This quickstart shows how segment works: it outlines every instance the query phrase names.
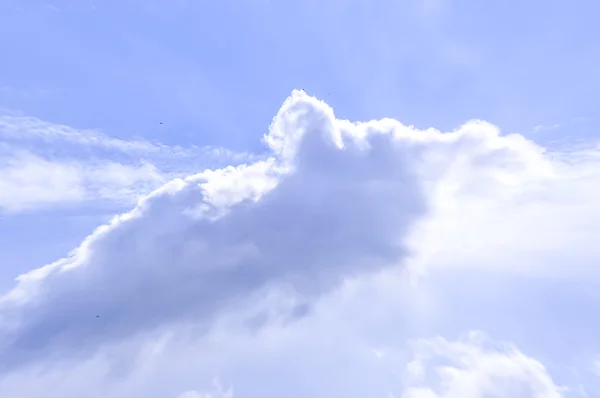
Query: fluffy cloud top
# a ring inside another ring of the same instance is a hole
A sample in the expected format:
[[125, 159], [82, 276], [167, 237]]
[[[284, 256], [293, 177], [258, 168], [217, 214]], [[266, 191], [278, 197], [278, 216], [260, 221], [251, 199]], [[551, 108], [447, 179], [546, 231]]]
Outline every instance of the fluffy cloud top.
[[[0, 309], [5, 318], [3, 359], [5, 367], [31, 360], [47, 350], [63, 351], [79, 341], [77, 348], [97, 346], [102, 340], [128, 337], [167, 322], [190, 316], [207, 320], [230, 304], [272, 284], [289, 283], [307, 297], [319, 295], [353, 273], [401, 262], [406, 254], [403, 238], [412, 221], [425, 211], [423, 197], [402, 156], [397, 155], [404, 143], [388, 133], [361, 137], [337, 127], [330, 109], [314, 99], [296, 92], [284, 105], [274, 122], [267, 140], [274, 153], [274, 158], [248, 165], [207, 172], [184, 179], [174, 180], [141, 201], [133, 211], [114, 219], [110, 225], [99, 228], [69, 257], [19, 278], [19, 286], [3, 299]], [[106, 326], [101, 329], [96, 327], [98, 316]]]
[[[597, 245], [592, 245], [600, 220], [600, 164], [593, 150], [554, 154], [518, 135], [502, 135], [494, 126], [475, 120], [450, 133], [412, 128], [390, 119], [360, 123], [336, 119], [329, 106], [297, 90], [284, 103], [264, 140], [270, 151], [266, 158], [249, 164], [208, 171], [169, 182], [138, 202], [135, 208], [96, 230], [68, 257], [19, 277], [15, 288], [0, 299], [0, 372], [13, 375], [41, 362], [51, 364], [67, 359], [76, 363], [98, 355], [98, 349], [144, 339], [178, 325], [194, 324], [200, 331], [195, 338], [205, 341], [223, 317], [260, 304], [265, 312], [243, 325], [245, 330], [269, 330], [269, 307], [293, 322], [282, 326], [284, 334], [302, 333], [307, 324], [318, 330], [327, 325], [338, 331], [333, 341], [372, 322], [388, 332], [368, 332], [370, 340], [387, 339], [401, 329], [438, 333], [491, 325], [485, 318], [506, 297], [499, 287], [502, 274], [511, 282], [550, 275], [561, 280], [596, 281]], [[541, 364], [514, 349], [493, 350], [470, 343], [435, 340], [427, 348], [454, 365], [433, 365], [442, 379], [438, 386], [413, 386], [411, 381], [395, 393], [409, 397], [559, 397], [563, 394]], [[368, 286], [351, 297], [335, 296], [347, 283]], [[465, 316], [464, 294], [473, 296], [483, 307]], [[447, 310], [456, 310], [456, 317], [444, 316], [435, 300], [441, 298]], [[333, 326], [324, 320], [340, 313], [352, 314]], [[349, 390], [346, 396], [370, 391], [364, 385]], [[427, 366], [422, 355], [413, 364], [413, 370]], [[182, 386], [180, 390], [196, 396], [196, 386]], [[385, 323], [399, 313], [406, 313], [392, 326]], [[236, 359], [244, 349], [223, 351]], [[514, 289], [512, 297], [524, 297], [526, 289]], [[206, 342], [196, 351], [208, 356]], [[291, 300], [288, 306], [280, 304], [285, 297]]]

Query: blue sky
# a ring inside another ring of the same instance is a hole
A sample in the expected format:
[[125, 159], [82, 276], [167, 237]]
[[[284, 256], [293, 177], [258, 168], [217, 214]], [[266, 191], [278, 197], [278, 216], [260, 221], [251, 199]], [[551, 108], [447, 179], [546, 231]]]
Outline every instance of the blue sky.
[[143, 136], [167, 142], [225, 146], [237, 150], [255, 149], [278, 104], [295, 88], [302, 88], [330, 103], [341, 117], [360, 120], [390, 116], [423, 128], [433, 126], [446, 131], [471, 118], [484, 118], [508, 131], [528, 134], [536, 125], [553, 125], [592, 115], [595, 109], [595, 95], [600, 83], [594, 71], [599, 55], [595, 19], [599, 6], [593, 1], [502, 2], [454, 1], [433, 0], [378, 3], [365, 1], [287, 2], [250, 1], [230, 2], [157, 1], [140, 2], [126, 1], [2, 2], [3, 59], [1, 100], [4, 108], [21, 111], [48, 121], [84, 128], [100, 128], [117, 137]]
[[[0, 307], [0, 397], [33, 397], [53, 385], [58, 396], [68, 398], [91, 389], [104, 397], [231, 398], [222, 382], [235, 388], [234, 397], [264, 396], [269, 371], [281, 374], [281, 385], [270, 385], [281, 396], [289, 379], [320, 380], [321, 391], [297, 384], [297, 396], [373, 396], [411, 398], [487, 397], [486, 380], [509, 379], [501, 396], [522, 397], [594, 396], [600, 387], [600, 345], [594, 338], [600, 326], [588, 317], [600, 310], [596, 269], [599, 210], [598, 104], [600, 51], [599, 2], [590, 1], [485, 2], [472, 0], [332, 1], [47, 0], [4, 0], [0, 5], [0, 287], [6, 293]], [[445, 362], [470, 357], [466, 371], [446, 375], [448, 390], [419, 376], [429, 355]], [[82, 302], [102, 314], [103, 333], [81, 323], [85, 311]], [[160, 350], [152, 369], [133, 365]], [[76, 368], [82, 383], [59, 380]], [[329, 366], [312, 364], [319, 352], [330, 358]], [[361, 302], [371, 302], [389, 316], [373, 314]], [[341, 388], [345, 368], [356, 384]], [[345, 121], [384, 120], [351, 127]], [[200, 365], [189, 358], [206, 353], [208, 360]], [[50, 265], [15, 282], [15, 276]], [[112, 219], [133, 210], [132, 220]], [[363, 345], [376, 354], [362, 358]], [[356, 330], [343, 338], [335, 337], [348, 328]]]

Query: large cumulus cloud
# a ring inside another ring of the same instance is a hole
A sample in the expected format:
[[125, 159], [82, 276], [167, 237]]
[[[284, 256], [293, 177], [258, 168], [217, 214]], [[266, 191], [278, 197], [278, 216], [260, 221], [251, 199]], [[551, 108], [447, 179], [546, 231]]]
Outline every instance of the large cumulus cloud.
[[4, 367], [28, 361], [53, 350], [92, 347], [102, 341], [126, 337], [173, 320], [190, 317], [206, 321], [220, 310], [269, 284], [288, 283], [307, 298], [320, 294], [354, 273], [401, 262], [406, 254], [403, 237], [412, 221], [425, 210], [424, 200], [414, 174], [407, 166], [406, 143], [393, 137], [393, 130], [359, 137], [350, 125], [339, 125], [328, 107], [298, 91], [286, 102], [273, 123], [266, 141], [272, 150], [272, 157], [250, 165], [202, 173], [183, 180], [175, 180], [142, 200], [132, 212], [115, 218], [111, 224], [98, 229], [69, 257], [20, 278], [18, 286], [3, 299], [1, 310], [4, 321], [2, 354]]
[[[81, 364], [96, 361], [78, 370], [92, 381], [122, 354], [107, 360], [106, 353], [125, 350], [130, 363], [152, 389], [134, 386], [103, 396], [160, 396], [188, 393], [202, 396], [202, 386], [183, 385], [180, 390], [155, 389], [159, 382], [195, 376], [183, 362], [202, 368], [203, 375], [225, 369], [250, 397], [267, 394], [250, 381], [257, 375], [274, 374], [286, 383], [271, 388], [272, 394], [294, 396], [381, 396], [392, 392], [396, 396], [455, 397], [468, 390], [476, 398], [497, 390], [520, 397], [559, 397], [563, 392], [539, 363], [514, 349], [489, 351], [472, 342], [449, 343], [443, 339], [431, 346], [447, 361], [467, 361], [465, 371], [445, 367], [446, 387], [414, 386], [396, 374], [389, 379], [377, 364], [384, 351], [376, 345], [404, 346], [407, 339], [425, 335], [462, 333], [480, 327], [512, 341], [527, 329], [537, 333], [518, 341], [529, 344], [552, 319], [572, 312], [575, 294], [597, 283], [595, 232], [600, 232], [600, 164], [593, 150], [551, 153], [519, 135], [503, 135], [495, 126], [475, 120], [450, 133], [412, 128], [390, 119], [360, 123], [336, 119], [329, 106], [297, 90], [284, 103], [264, 139], [269, 151], [259, 162], [205, 172], [173, 181], [141, 200], [136, 208], [95, 231], [68, 257], [19, 277], [17, 286], [0, 300], [0, 371], [8, 377], [5, 389], [14, 395], [25, 376], [19, 373], [23, 367], [69, 359]], [[158, 344], [164, 336], [193, 323], [195, 337], [185, 343]], [[220, 324], [240, 325], [227, 314], [255, 314], [240, 324], [260, 335], [241, 336]], [[154, 360], [129, 354], [141, 348], [125, 349], [133, 341], [142, 341]], [[547, 309], [542, 299], [558, 291], [564, 296], [561, 305]], [[311, 375], [321, 388], [304, 390], [297, 377]], [[274, 326], [268, 321], [272, 310], [295, 322]], [[593, 329], [594, 325], [572, 318], [572, 330]], [[69, 383], [62, 396], [75, 396], [82, 392]], [[579, 283], [577, 288], [558, 289], [562, 280]], [[512, 391], [498, 389], [507, 380], [518, 384]], [[311, 361], [325, 352], [329, 359], [321, 366]], [[538, 323], [529, 316], [542, 308], [545, 312]], [[294, 383], [296, 395], [277, 388]], [[327, 390], [325, 373], [338, 383]], [[546, 343], [567, 335], [563, 329], [553, 339], [547, 334]], [[592, 297], [586, 302], [592, 310], [598, 301]], [[248, 308], [261, 307], [258, 315]]]

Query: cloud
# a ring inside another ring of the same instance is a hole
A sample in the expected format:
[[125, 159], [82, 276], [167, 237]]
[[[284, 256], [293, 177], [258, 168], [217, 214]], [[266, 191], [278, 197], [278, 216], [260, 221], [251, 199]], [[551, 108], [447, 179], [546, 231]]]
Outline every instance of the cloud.
[[133, 140], [129, 141], [108, 136], [97, 130], [80, 130], [64, 125], [51, 123], [34, 117], [11, 114], [5, 111], [0, 117], [0, 137], [5, 140], [15, 141], [62, 142], [91, 147], [97, 147], [129, 153], [185, 152], [184, 148], [176, 147], [172, 147], [158, 143], [154, 143], [143, 140]]
[[115, 162], [92, 162], [62, 161], [50, 160], [26, 151], [15, 151], [11, 149], [10, 154], [0, 162], [0, 208], [7, 212], [14, 213], [60, 204], [67, 205], [92, 200], [106, 200], [126, 204], [134, 203], [141, 192], [148, 192], [163, 184], [168, 177], [164, 175], [151, 164], [127, 165]]
[[54, 163], [26, 152], [22, 152], [7, 159], [3, 158], [2, 176], [0, 183], [0, 206], [4, 209], [11, 211], [18, 211], [40, 203], [48, 203], [76, 201], [82, 200], [85, 195], [82, 178], [78, 168], [66, 164]]
[[[314, 99], [296, 92], [286, 103], [275, 120], [266, 139], [274, 153], [274, 157], [251, 165], [206, 172], [184, 179], [174, 180], [146, 198], [131, 212], [115, 218], [111, 224], [97, 229], [71, 256], [20, 278], [19, 285], [0, 303], [2, 311], [16, 326], [6, 329], [3, 362], [8, 367], [34, 359], [44, 350], [65, 352], [76, 341], [80, 341], [78, 350], [96, 346], [102, 341], [124, 338], [171, 321], [189, 317], [208, 320], [227, 306], [273, 283], [289, 283], [308, 297], [319, 295], [337, 284], [339, 279], [367, 269], [376, 269], [384, 264], [400, 262], [407, 253], [401, 240], [412, 220], [424, 211], [422, 198], [415, 181], [394, 148], [399, 145], [389, 133], [359, 138], [350, 136], [343, 141], [330, 109]], [[96, 328], [98, 317], [105, 327]]]
[[236, 164], [249, 158], [244, 154], [235, 154], [220, 148], [179, 147], [143, 140], [124, 140], [108, 136], [99, 131], [74, 129], [68, 126], [50, 123], [33, 117], [15, 115], [6, 112], [0, 115], [0, 211], [11, 213], [30, 211], [60, 205], [64, 206], [97, 201], [111, 202], [120, 206], [132, 206], [142, 196], [156, 189], [171, 179], [187, 175], [200, 168], [227, 162]]
[[538, 133], [542, 131], [549, 130], [554, 130], [562, 127], [564, 125], [560, 124], [555, 124], [551, 125], [538, 125], [534, 127], [533, 131], [534, 133]]
[[543, 365], [536, 360], [525, 355], [512, 345], [493, 344], [479, 332], [471, 332], [470, 336], [462, 341], [451, 342], [441, 338], [417, 341], [414, 345], [415, 359], [408, 364], [409, 384], [413, 385], [404, 391], [402, 398], [460, 398], [464, 397], [477, 398], [491, 397], [536, 398], [561, 398], [566, 389], [555, 384]]
[[230, 388], [226, 390], [222, 387], [218, 379], [215, 379], [213, 382], [214, 387], [211, 391], [205, 392], [201, 392], [194, 390], [190, 390], [183, 393], [178, 398], [233, 398], [233, 390]]
[[[449, 398], [466, 388], [482, 397], [497, 380], [514, 393], [553, 397], [563, 393], [549, 375], [565, 371], [556, 362], [578, 360], [562, 351], [594, 350], [594, 322], [576, 314], [584, 301], [590, 314], [597, 310], [597, 227], [600, 223], [600, 167], [596, 148], [552, 153], [519, 135], [502, 135], [496, 126], [474, 120], [447, 134], [433, 129], [421, 131], [390, 119], [360, 123], [336, 119], [330, 107], [298, 90], [283, 103], [264, 140], [269, 153], [255, 161], [174, 179], [140, 200], [135, 208], [96, 230], [69, 256], [19, 277], [16, 286], [0, 300], [0, 369], [6, 396], [36, 396], [32, 386], [26, 394], [22, 383], [42, 365], [50, 368], [37, 385], [61, 385], [61, 398], [80, 394], [77, 384], [60, 384], [61, 375], [78, 368], [78, 379], [99, 387], [98, 396], [178, 396], [184, 391], [205, 391], [206, 380], [225, 373], [239, 396], [377, 396], [411, 394]], [[510, 347], [478, 342], [421, 339], [412, 369], [442, 369], [442, 384], [402, 379], [385, 355], [389, 347], [402, 350], [406, 341], [425, 336], [449, 336], [479, 328], [534, 354], [539, 362]], [[439, 358], [425, 362], [424, 353]], [[274, 382], [265, 390], [266, 376]], [[539, 365], [552, 357], [547, 369]]]

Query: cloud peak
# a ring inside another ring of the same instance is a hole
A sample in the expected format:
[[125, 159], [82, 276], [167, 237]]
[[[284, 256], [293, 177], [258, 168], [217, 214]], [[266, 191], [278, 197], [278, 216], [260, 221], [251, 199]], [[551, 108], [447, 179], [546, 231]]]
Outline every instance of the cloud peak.
[[251, 164], [211, 171], [172, 181], [142, 200], [132, 211], [114, 219], [110, 225], [98, 229], [69, 257], [47, 267], [45, 271], [22, 276], [18, 285], [0, 304], [0, 314], [16, 321], [16, 330], [6, 329], [0, 339], [11, 343], [2, 349], [5, 367], [26, 362], [40, 355], [40, 351], [53, 352], [53, 348], [69, 349], [76, 341], [79, 349], [131, 335], [191, 316], [197, 321], [207, 322], [225, 306], [237, 303], [261, 289], [280, 284], [290, 284], [306, 298], [320, 295], [357, 272], [373, 271], [384, 265], [400, 264], [407, 253], [403, 238], [413, 220], [425, 211], [423, 198], [414, 175], [407, 168], [401, 143], [389, 132], [378, 136], [356, 135], [351, 124], [337, 121], [328, 105], [295, 91], [277, 115], [265, 140], [273, 151], [272, 158]]

